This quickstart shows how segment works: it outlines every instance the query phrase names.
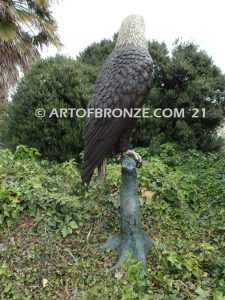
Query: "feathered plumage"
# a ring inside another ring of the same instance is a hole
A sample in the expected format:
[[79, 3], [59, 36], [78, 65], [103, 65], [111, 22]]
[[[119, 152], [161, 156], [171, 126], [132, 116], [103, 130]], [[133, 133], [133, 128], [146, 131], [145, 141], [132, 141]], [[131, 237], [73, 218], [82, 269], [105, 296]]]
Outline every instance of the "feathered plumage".
[[[139, 108], [143, 105], [149, 93], [153, 77], [153, 64], [147, 49], [147, 43], [144, 36], [144, 25], [143, 18], [139, 16], [129, 16], [123, 22], [118, 37], [115, 49], [104, 64], [102, 72], [96, 82], [92, 97], [87, 108], [108, 108], [113, 109], [118, 108], [122, 109]], [[128, 146], [129, 138], [136, 120], [128, 117], [124, 118], [96, 118], [92, 114], [86, 121], [84, 140], [84, 160], [82, 172], [82, 179], [84, 183], [89, 184], [95, 168], [101, 164], [104, 158], [108, 156], [114, 148], [118, 152], [123, 152], [128, 150]]]

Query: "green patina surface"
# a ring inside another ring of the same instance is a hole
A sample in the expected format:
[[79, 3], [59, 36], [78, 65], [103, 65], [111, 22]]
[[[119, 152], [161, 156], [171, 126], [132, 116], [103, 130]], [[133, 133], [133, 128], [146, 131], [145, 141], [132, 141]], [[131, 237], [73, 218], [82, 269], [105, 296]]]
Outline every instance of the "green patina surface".
[[136, 167], [136, 163], [134, 159], [129, 156], [125, 156], [122, 162], [122, 179], [120, 201], [121, 223], [121, 229], [119, 234], [113, 237], [110, 237], [108, 241], [101, 247], [104, 249], [113, 249], [118, 253], [119, 259], [118, 263], [111, 270], [119, 269], [125, 260], [129, 252], [132, 258], [138, 258], [142, 263], [144, 267], [146, 264], [146, 256], [149, 251], [153, 246], [153, 242], [144, 231], [141, 227], [140, 220], [140, 208], [138, 194], [137, 178]]

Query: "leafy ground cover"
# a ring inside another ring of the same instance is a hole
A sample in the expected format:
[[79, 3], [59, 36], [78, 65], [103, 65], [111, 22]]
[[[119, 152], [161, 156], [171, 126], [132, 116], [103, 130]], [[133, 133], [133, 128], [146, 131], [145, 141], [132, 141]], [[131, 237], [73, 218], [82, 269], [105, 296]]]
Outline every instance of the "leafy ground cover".
[[225, 242], [224, 238], [225, 224], [225, 152], [206, 154], [195, 151], [179, 152], [172, 144], [166, 144], [159, 155], [151, 157], [148, 149], [137, 149], [144, 159], [143, 167], [138, 170], [139, 188], [143, 227], [155, 242], [156, 247], [148, 257], [146, 276], [142, 274], [141, 265], [128, 257], [123, 269], [113, 274], [109, 272], [109, 268], [116, 263], [116, 255], [112, 252], [101, 252], [100, 247], [110, 235], [115, 234], [119, 229], [119, 202], [120, 166], [112, 162], [108, 166], [107, 173], [108, 179], [104, 188], [98, 188], [95, 179], [87, 192], [80, 183], [79, 169], [75, 162], [71, 161], [60, 164], [55, 164], [40, 159], [37, 150], [19, 146], [14, 154], [8, 150], [0, 150], [0, 289], [1, 299], [78, 299], [82, 300], [103, 299], [141, 299], [145, 300], [158, 299], [204, 299], [221, 300], [225, 299]]

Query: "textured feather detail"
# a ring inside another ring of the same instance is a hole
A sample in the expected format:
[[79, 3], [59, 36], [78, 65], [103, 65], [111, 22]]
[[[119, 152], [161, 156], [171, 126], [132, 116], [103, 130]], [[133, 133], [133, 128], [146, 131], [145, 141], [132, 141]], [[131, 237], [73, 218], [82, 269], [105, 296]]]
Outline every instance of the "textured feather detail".
[[[144, 104], [149, 92], [153, 76], [153, 64], [150, 56], [147, 50], [134, 45], [127, 45], [116, 48], [109, 57], [103, 67], [102, 73], [97, 79], [93, 94], [87, 108], [108, 108], [112, 109], [119, 108], [123, 109], [138, 108]], [[84, 159], [82, 171], [82, 181], [89, 184], [95, 168], [102, 163], [103, 159], [108, 156], [119, 141], [121, 137], [134, 122], [134, 119], [126, 118], [97, 118], [93, 115], [86, 119], [84, 139]]]

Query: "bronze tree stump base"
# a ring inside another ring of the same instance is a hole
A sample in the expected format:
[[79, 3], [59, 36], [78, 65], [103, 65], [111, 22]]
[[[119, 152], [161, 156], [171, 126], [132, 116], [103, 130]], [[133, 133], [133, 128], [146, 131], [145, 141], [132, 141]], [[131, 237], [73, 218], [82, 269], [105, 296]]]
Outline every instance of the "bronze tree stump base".
[[121, 163], [122, 167], [122, 180], [120, 201], [121, 221], [121, 226], [120, 233], [114, 237], [110, 237], [106, 243], [100, 247], [105, 250], [110, 249], [114, 250], [117, 252], [119, 259], [117, 264], [110, 269], [112, 270], [116, 270], [120, 268], [126, 258], [129, 252], [132, 258], [137, 258], [141, 261], [144, 269], [146, 265], [146, 258], [149, 251], [153, 248], [154, 244], [152, 240], [148, 236], [145, 231], [141, 228], [140, 219], [140, 209], [137, 188], [136, 162], [133, 158], [129, 156], [125, 156]]

